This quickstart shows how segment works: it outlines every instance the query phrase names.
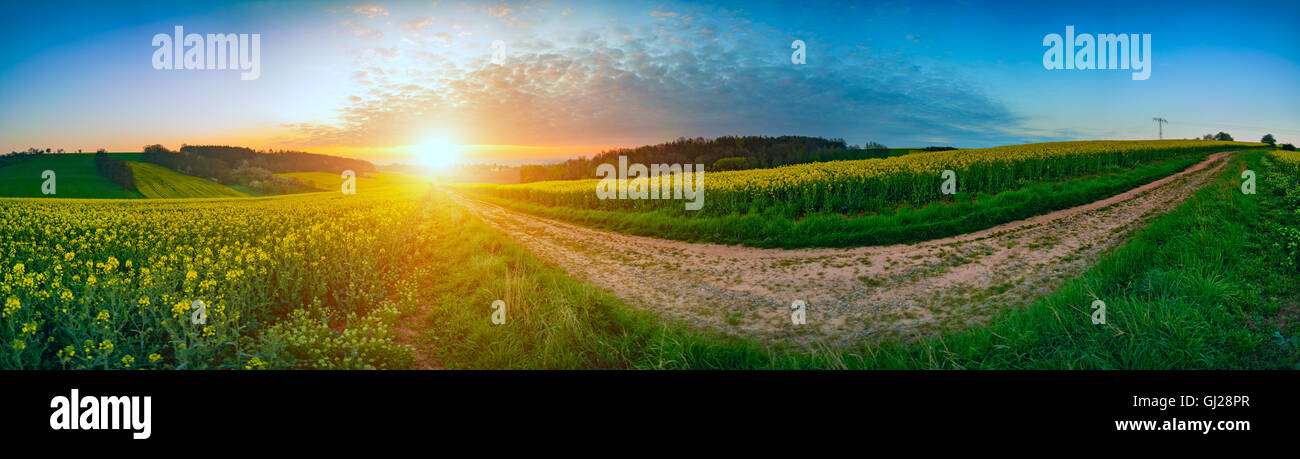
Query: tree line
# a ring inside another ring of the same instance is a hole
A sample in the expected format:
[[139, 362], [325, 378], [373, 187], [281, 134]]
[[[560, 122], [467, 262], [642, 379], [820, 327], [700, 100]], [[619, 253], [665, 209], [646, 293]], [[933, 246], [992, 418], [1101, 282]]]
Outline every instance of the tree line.
[[180, 151], [174, 152], [159, 144], [144, 146], [143, 153], [143, 161], [159, 165], [184, 174], [211, 179], [223, 184], [233, 184], [234, 180], [230, 165], [221, 160], [191, 153]]
[[105, 150], [101, 149], [94, 155], [94, 164], [99, 173], [103, 176], [124, 189], [133, 191], [137, 189], [132, 168], [124, 161], [118, 158], [110, 157]]
[[653, 145], [604, 151], [590, 158], [581, 157], [556, 164], [521, 166], [519, 179], [522, 183], [546, 180], [569, 180], [595, 177], [596, 168], [603, 163], [617, 164], [619, 156], [626, 156], [629, 163], [654, 164], [704, 164], [709, 171], [766, 168], [811, 162], [883, 158], [889, 156], [889, 150], [883, 145], [873, 142], [863, 146], [848, 146], [844, 140], [802, 136], [725, 136], [711, 139], [701, 138], [680, 138], [674, 141]]
[[143, 160], [186, 174], [212, 179], [220, 183], [245, 185], [265, 193], [279, 193], [312, 190], [309, 186], [300, 181], [276, 177], [271, 174], [295, 172], [320, 172], [339, 173], [345, 170], [352, 170], [358, 173], [374, 172], [377, 168], [369, 161], [295, 151], [257, 151], [246, 147], [219, 145], [184, 145], [177, 151], [172, 151], [161, 145], [156, 144], [144, 147]]
[[[1284, 150], [1295, 151], [1295, 146], [1289, 143], [1285, 143], [1278, 145], [1274, 136], [1270, 133], [1263, 136], [1260, 141], [1262, 143], [1277, 147]], [[1209, 140], [1232, 141], [1234, 140], [1230, 134], [1221, 131], [1216, 134], [1206, 134], [1200, 138], [1203, 140]]]

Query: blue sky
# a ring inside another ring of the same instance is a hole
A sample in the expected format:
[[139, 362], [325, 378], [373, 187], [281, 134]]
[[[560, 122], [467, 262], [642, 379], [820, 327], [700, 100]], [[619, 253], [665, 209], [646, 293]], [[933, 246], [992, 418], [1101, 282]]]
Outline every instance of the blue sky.
[[[1154, 116], [1166, 117], [1165, 137], [1184, 138], [1225, 130], [1241, 140], [1257, 140], [1267, 131], [1282, 141], [1300, 142], [1300, 5], [1295, 2], [1052, 2], [563, 2], [172, 2], [8, 4], [0, 17], [0, 92], [0, 151], [30, 147], [136, 150], [143, 144], [222, 143], [315, 151], [397, 161], [419, 154], [421, 144], [457, 144], [465, 161], [513, 161], [570, 156], [685, 137], [731, 135], [813, 135], [899, 146], [950, 145], [969, 147], [1051, 140], [1155, 138]], [[242, 82], [234, 70], [163, 71], [151, 67], [153, 34], [170, 33], [176, 24], [193, 33], [261, 33], [261, 78]], [[1042, 67], [1044, 34], [1063, 34], [1069, 24], [1079, 33], [1151, 33], [1153, 66], [1149, 80], [1135, 81], [1123, 70], [1047, 70]], [[807, 43], [807, 64], [790, 64], [793, 39]], [[506, 63], [490, 63], [494, 40], [506, 43]]]

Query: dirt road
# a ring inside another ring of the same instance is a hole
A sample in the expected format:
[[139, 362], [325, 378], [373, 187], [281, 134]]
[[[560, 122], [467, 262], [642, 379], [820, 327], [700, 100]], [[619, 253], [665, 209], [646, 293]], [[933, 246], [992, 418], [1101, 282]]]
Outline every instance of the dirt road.
[[[1168, 212], [1213, 179], [1231, 152], [1221, 152], [1181, 172], [1108, 199], [964, 235], [913, 244], [842, 249], [768, 249], [682, 242], [618, 234], [533, 216], [454, 194], [454, 198], [479, 218], [566, 271], [627, 300], [630, 304], [666, 314], [687, 324], [760, 339], [806, 345], [821, 342], [839, 344], [899, 337], [906, 339], [983, 322], [1003, 308], [1025, 306], [1031, 299], [1056, 290], [1064, 280], [1077, 275], [1107, 250], [1123, 242], [1132, 231], [1142, 228], [1152, 217]], [[790, 306], [797, 300], [806, 301], [806, 325], [792, 325]]]

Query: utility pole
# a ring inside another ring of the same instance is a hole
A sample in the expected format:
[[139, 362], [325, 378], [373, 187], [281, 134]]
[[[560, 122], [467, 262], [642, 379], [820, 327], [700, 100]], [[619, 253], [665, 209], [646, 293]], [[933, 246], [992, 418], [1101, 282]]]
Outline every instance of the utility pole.
[[1159, 117], [1154, 117], [1153, 121], [1157, 122], [1158, 126], [1159, 134], [1159, 139], [1162, 140], [1163, 136], [1162, 130], [1163, 124], [1167, 124], [1167, 120], [1163, 118]]

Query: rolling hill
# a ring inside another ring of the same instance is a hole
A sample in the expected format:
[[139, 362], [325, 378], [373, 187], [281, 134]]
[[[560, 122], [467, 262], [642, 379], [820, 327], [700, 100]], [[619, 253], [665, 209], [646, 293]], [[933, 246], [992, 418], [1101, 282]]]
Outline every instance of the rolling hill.
[[140, 162], [128, 162], [134, 172], [137, 188], [144, 197], [156, 199], [173, 198], [249, 197], [248, 194], [235, 190], [210, 180], [179, 173], [158, 165]]
[[[131, 199], [146, 197], [138, 192], [124, 189], [101, 175], [95, 167], [93, 154], [68, 154], [42, 155], [0, 169], [0, 197], [41, 197], [64, 198], [108, 198]], [[47, 169], [55, 173], [56, 195], [43, 195], [40, 188], [45, 180], [42, 175]]]

